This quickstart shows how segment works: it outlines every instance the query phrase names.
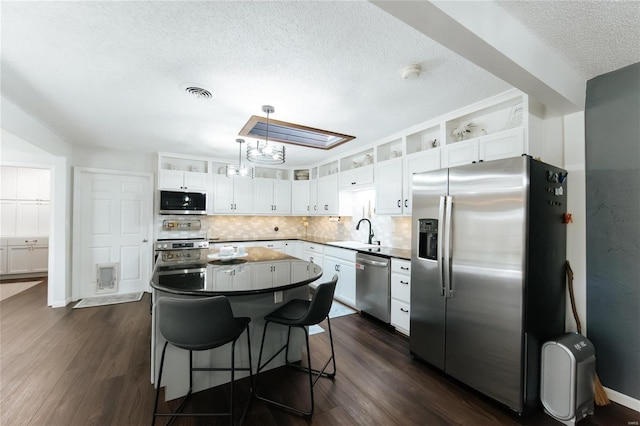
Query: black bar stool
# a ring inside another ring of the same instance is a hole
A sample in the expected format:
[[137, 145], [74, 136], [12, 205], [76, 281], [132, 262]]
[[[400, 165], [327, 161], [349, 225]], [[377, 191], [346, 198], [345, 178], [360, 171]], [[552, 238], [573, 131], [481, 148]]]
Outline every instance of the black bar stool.
[[[171, 417], [170, 423], [177, 416], [191, 416], [195, 417], [214, 416], [229, 416], [231, 425], [234, 425], [234, 387], [235, 371], [248, 371], [252, 381], [251, 356], [251, 346], [248, 326], [251, 318], [245, 317], [234, 317], [229, 301], [224, 295], [208, 298], [179, 299], [166, 297], [159, 298], [157, 304], [158, 319], [160, 332], [167, 341], [164, 346], [162, 353], [158, 378], [152, 426], [158, 416]], [[180, 413], [192, 393], [193, 377], [193, 371], [231, 371], [231, 387], [230, 408], [229, 412], [215, 413]], [[174, 413], [158, 413], [158, 404], [164, 360], [167, 347], [169, 343], [178, 348], [189, 350], [189, 391], [178, 408]], [[220, 347], [231, 342], [231, 368], [207, 368], [193, 367], [193, 351], [199, 351], [208, 350]], [[249, 368], [235, 368], [235, 346], [236, 342], [246, 329], [249, 354]]]
[[[313, 388], [320, 377], [334, 378], [336, 373], [335, 355], [329, 316], [328, 316], [332, 303], [338, 276], [334, 275], [330, 282], [319, 284], [315, 290], [312, 301], [296, 299], [288, 302], [265, 317], [265, 325], [261, 343], [258, 365], [256, 373], [255, 394], [258, 399], [290, 412], [308, 418], [312, 416], [314, 408]], [[304, 411], [263, 397], [258, 394], [258, 383], [260, 371], [279, 355], [284, 349], [286, 365], [308, 373], [311, 407], [309, 411]], [[331, 356], [321, 370], [311, 369], [311, 362], [308, 331], [306, 327], [322, 322], [326, 317], [331, 348]], [[288, 327], [287, 343], [261, 366], [262, 355], [267, 329], [270, 323], [282, 324]], [[307, 368], [288, 362], [288, 350], [291, 331], [291, 326], [304, 329], [307, 351]], [[333, 373], [325, 373], [326, 367], [333, 361]]]

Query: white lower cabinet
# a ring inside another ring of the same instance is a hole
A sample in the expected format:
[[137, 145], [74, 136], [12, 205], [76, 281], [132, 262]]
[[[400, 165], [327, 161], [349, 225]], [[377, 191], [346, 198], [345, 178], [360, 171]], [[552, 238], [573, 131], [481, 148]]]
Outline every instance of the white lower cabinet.
[[302, 259], [303, 257], [303, 242], [299, 241], [284, 241], [284, 253], [291, 256]]
[[407, 260], [393, 258], [391, 261], [391, 325], [404, 334], [410, 335], [410, 290], [411, 286], [410, 277], [410, 271], [411, 263]]
[[12, 274], [47, 272], [48, 268], [48, 238], [9, 238], [7, 244], [7, 257], [6, 274]]
[[7, 241], [4, 239], [0, 239], [0, 274], [6, 274], [7, 272]]
[[251, 290], [254, 282], [250, 269], [246, 269], [244, 264], [239, 265], [232, 265], [221, 268], [214, 268], [212, 271], [213, 275], [210, 281], [211, 285], [210, 291], [215, 291], [219, 289], [227, 289], [232, 288], [236, 290]]
[[317, 284], [321, 283], [325, 280], [327, 276], [326, 272], [323, 267], [324, 265], [324, 246], [320, 244], [311, 243], [303, 242], [303, 260], [305, 260], [315, 264], [323, 268], [323, 275], [317, 280], [310, 284], [313, 287], [317, 286]]
[[334, 275], [338, 275], [338, 280], [335, 291], [334, 298], [341, 302], [355, 308], [356, 287], [355, 286], [356, 275], [355, 264], [356, 251], [352, 250], [338, 248], [331, 246], [324, 246], [323, 281], [329, 281]]
[[263, 286], [265, 282], [280, 285], [283, 283], [291, 283], [291, 269], [289, 263], [269, 262], [259, 262], [253, 264], [254, 281], [262, 283]]

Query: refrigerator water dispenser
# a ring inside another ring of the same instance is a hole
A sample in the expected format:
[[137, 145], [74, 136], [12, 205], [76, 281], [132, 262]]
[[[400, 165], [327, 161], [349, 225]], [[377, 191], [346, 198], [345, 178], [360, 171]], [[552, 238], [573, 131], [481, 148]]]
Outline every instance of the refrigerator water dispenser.
[[438, 240], [438, 219], [419, 219], [419, 240], [418, 257], [425, 259], [437, 260]]

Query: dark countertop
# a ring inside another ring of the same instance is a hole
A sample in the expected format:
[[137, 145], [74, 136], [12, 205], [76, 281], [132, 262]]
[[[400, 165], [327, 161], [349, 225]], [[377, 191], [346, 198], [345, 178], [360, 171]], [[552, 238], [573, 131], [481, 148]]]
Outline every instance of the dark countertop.
[[214, 259], [218, 254], [218, 250], [189, 250], [191, 258], [183, 260], [157, 260], [150, 283], [154, 289], [174, 294], [208, 296], [222, 295], [231, 296], [258, 294], [285, 290], [309, 284], [323, 275], [321, 267], [310, 262], [292, 257], [269, 249], [258, 247], [246, 248], [247, 256], [226, 262]]
[[[295, 240], [326, 245], [331, 242], [336, 240], [323, 237], [307, 236], [308, 237], [290, 236], [281, 236], [283, 237], [263, 238], [239, 239], [222, 239], [210, 240], [210, 243], [242, 242], [259, 241], [276, 241]], [[342, 247], [335, 245], [330, 245], [330, 246], [343, 248], [367, 254], [371, 254], [391, 258], [395, 258], [407, 260], [411, 260], [411, 250], [395, 248], [386, 246], [375, 247], [371, 248], [363, 248], [357, 249], [346, 247]]]

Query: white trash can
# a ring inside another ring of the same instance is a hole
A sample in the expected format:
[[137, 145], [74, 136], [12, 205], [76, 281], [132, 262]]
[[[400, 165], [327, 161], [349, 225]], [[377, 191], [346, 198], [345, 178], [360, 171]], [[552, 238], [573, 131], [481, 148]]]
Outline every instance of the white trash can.
[[542, 347], [541, 362], [541, 400], [546, 413], [555, 419], [567, 425], [572, 425], [589, 415], [593, 415], [594, 407], [595, 349], [587, 338], [577, 333], [568, 333], [555, 340], [544, 343]]

